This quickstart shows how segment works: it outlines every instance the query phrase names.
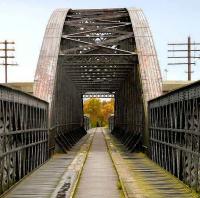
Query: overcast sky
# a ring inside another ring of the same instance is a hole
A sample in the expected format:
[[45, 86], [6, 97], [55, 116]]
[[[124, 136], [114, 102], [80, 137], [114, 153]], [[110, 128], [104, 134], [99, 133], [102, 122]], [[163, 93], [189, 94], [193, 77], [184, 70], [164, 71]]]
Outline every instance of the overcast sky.
[[[193, 41], [200, 42], [200, 0], [37, 0], [0, 0], [0, 40], [8, 39], [16, 42], [15, 49], [16, 47], [16, 60], [19, 65], [8, 69], [8, 82], [33, 81], [40, 49], [46, 25], [51, 14], [56, 8], [90, 8], [133, 7], [142, 8], [148, 20], [154, 39], [163, 76], [165, 79], [164, 69], [168, 68], [168, 80], [186, 80], [187, 76], [185, 72], [188, 66], [167, 66], [168, 61], [167, 58], [168, 55], [167, 50], [168, 48], [167, 43], [172, 42], [187, 42], [187, 36], [190, 35]], [[196, 64], [193, 68], [194, 72], [192, 76], [194, 80], [200, 79], [200, 60], [196, 59]], [[0, 66], [0, 82], [4, 82], [4, 70], [2, 66]], [[199, 55], [200, 53], [195, 54]]]

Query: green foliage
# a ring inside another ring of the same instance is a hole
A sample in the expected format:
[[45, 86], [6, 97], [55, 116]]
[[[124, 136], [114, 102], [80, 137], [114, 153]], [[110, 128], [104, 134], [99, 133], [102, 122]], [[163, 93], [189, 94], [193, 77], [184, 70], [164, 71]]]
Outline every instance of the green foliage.
[[93, 98], [86, 100], [83, 104], [84, 110], [84, 114], [85, 114], [89, 115], [91, 124], [91, 127], [101, 126], [105, 126], [108, 125], [108, 119], [110, 115], [114, 113], [114, 100], [112, 99], [109, 101], [103, 101], [99, 99], [95, 98]]

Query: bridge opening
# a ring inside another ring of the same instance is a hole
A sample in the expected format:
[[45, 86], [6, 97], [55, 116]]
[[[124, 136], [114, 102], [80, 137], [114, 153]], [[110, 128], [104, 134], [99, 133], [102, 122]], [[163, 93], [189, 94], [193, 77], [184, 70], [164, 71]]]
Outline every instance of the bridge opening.
[[[104, 92], [89, 92], [91, 93], [84, 94], [83, 97], [83, 108], [84, 116], [87, 116], [90, 121], [90, 127], [108, 127], [108, 121], [110, 116], [113, 115], [114, 115], [114, 94], [112, 94]], [[85, 122], [84, 125], [85, 127]]]
[[54, 12], [51, 17], [47, 26], [35, 76], [35, 83], [34, 94], [39, 97], [50, 102], [50, 123], [51, 127], [50, 136], [50, 148], [54, 147], [55, 136], [61, 131], [66, 133], [82, 126], [83, 126], [83, 116], [82, 99], [85, 94], [97, 92], [107, 93], [115, 96], [115, 105], [114, 109], [115, 113], [114, 119], [115, 133], [118, 137], [124, 134], [131, 136], [135, 134], [140, 134], [143, 138], [143, 143], [147, 145], [146, 120], [146, 101], [161, 94], [161, 77], [158, 62], [151, 35], [147, 22], [141, 10], [135, 9], [97, 9], [85, 10], [61, 9]]

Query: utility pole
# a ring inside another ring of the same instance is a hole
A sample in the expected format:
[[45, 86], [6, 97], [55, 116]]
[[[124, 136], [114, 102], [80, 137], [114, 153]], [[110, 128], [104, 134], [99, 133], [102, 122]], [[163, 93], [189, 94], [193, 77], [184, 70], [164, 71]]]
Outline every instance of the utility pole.
[[189, 35], [188, 40], [188, 81], [191, 81], [191, 75], [192, 71], [191, 62], [191, 39]]
[[163, 70], [165, 71], [165, 78], [167, 81], [167, 77], [168, 69]]
[[9, 59], [13, 59], [16, 57], [12, 55], [9, 55], [10, 50], [11, 51], [15, 51], [15, 49], [10, 47], [10, 45], [14, 45], [15, 43], [16, 42], [11, 42], [6, 40], [2, 42], [0, 42], [0, 53], [1, 51], [4, 53], [1, 53], [0, 58], [1, 59], [5, 60], [4, 61], [3, 63], [0, 63], [1, 66], [2, 64], [5, 68], [5, 83], [7, 83], [8, 79], [7, 74], [8, 66], [15, 66], [18, 64], [9, 62]]
[[[171, 43], [167, 45], [173, 47], [173, 49], [168, 50], [168, 52], [172, 52], [178, 54], [176, 53], [182, 54], [186, 52], [187, 52], [187, 54], [176, 56], [169, 56], [167, 57], [171, 59], [175, 59], [184, 60], [180, 62], [167, 63], [169, 64], [167, 65], [187, 65], [188, 67], [187, 71], [188, 75], [188, 81], [191, 81], [192, 79], [192, 65], [196, 65], [194, 64], [196, 63], [191, 61], [194, 60], [200, 57], [195, 55], [193, 56], [192, 57], [192, 52], [200, 52], [200, 49], [196, 49], [193, 47], [200, 46], [200, 43], [192, 43], [191, 40], [190, 35], [187, 40], [187, 43]], [[177, 50], [177, 47], [182, 47], [181, 49], [179, 48]], [[176, 48], [175, 50], [174, 48], [175, 46]], [[187, 63], [186, 61], [187, 59]]]

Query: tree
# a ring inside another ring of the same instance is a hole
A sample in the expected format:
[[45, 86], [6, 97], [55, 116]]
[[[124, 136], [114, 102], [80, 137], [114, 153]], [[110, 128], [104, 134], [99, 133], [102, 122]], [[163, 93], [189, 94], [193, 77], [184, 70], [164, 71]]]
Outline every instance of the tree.
[[114, 99], [112, 99], [108, 101], [102, 100], [96, 98], [92, 98], [85, 101], [84, 100], [83, 106], [84, 110], [84, 114], [86, 114], [89, 116], [91, 124], [92, 127], [96, 127], [97, 125], [101, 126], [105, 126], [108, 125], [108, 119], [110, 116], [110, 115], [114, 113]]
[[86, 100], [84, 103], [84, 114], [88, 114], [90, 118], [91, 125], [92, 127], [96, 127], [98, 121], [99, 122], [100, 122], [99, 117], [100, 119], [101, 114], [100, 116], [101, 112], [101, 103], [100, 99], [92, 98], [93, 99]]

